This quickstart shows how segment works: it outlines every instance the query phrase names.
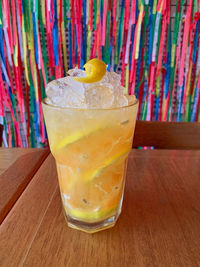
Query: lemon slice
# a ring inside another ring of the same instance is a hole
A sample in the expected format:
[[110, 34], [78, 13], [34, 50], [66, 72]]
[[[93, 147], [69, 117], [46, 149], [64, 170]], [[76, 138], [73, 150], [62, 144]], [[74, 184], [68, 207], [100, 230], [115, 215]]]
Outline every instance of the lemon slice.
[[79, 82], [84, 83], [94, 83], [100, 81], [105, 76], [107, 68], [107, 66], [104, 62], [100, 60], [95, 58], [95, 59], [90, 60], [83, 66], [85, 69], [87, 76], [88, 77], [79, 78], [81, 77], [72, 77]]
[[62, 149], [67, 146], [76, 142], [82, 139], [95, 132], [103, 129], [103, 127], [99, 125], [99, 126], [88, 128], [86, 129], [88, 130], [84, 132], [86, 133], [80, 132], [76, 132], [73, 134], [69, 135], [65, 138], [59, 142], [60, 143], [56, 145], [54, 149], [55, 150], [57, 151], [58, 150]]
[[105, 210], [95, 211], [85, 211], [77, 209], [73, 209], [69, 210], [68, 208], [65, 208], [67, 214], [68, 214], [73, 217], [77, 219], [84, 220], [89, 222], [93, 222], [101, 220], [99, 219], [103, 220], [107, 217], [109, 217], [113, 215], [111, 214], [115, 214], [117, 209], [118, 209], [118, 206], [116, 207], [109, 208]]
[[128, 155], [130, 151], [130, 149], [125, 149], [127, 150], [122, 151], [119, 153], [110, 158], [106, 159], [104, 163], [98, 168], [97, 169], [92, 171], [93, 172], [88, 173], [84, 176], [86, 176], [86, 181], [91, 181], [97, 177], [103, 170], [113, 164], [120, 159], [124, 157], [128, 156]]

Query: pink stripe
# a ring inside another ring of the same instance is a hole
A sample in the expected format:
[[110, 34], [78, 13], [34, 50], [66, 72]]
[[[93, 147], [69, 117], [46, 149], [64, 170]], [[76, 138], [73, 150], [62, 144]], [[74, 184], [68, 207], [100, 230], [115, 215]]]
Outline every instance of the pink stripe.
[[22, 25], [22, 0], [18, 0], [17, 3], [18, 9], [19, 11], [20, 21], [21, 27]]
[[150, 66], [151, 69], [150, 74], [151, 72], [150, 77], [150, 88], [152, 92], [155, 91], [153, 84], [154, 83], [155, 75], [155, 62], [152, 62]]
[[114, 0], [113, 9], [113, 46], [115, 46], [116, 42], [116, 35], [117, 21], [117, 0]]
[[24, 103], [23, 98], [22, 88], [21, 79], [21, 75], [19, 73], [19, 67], [15, 67], [16, 80], [16, 84], [18, 95], [19, 105], [21, 117], [22, 123], [24, 123], [25, 119], [24, 115], [25, 111]]
[[138, 25], [138, 20], [137, 22], [135, 31], [134, 38], [133, 50], [132, 57], [132, 66], [130, 78], [131, 83], [133, 80], [133, 68], [134, 70], [133, 66], [135, 65], [135, 57], [136, 43], [137, 39]]
[[167, 121], [169, 106], [171, 92], [169, 91], [167, 99], [166, 107], [164, 117], [164, 121]]
[[3, 116], [4, 118], [5, 114], [3, 102], [3, 99], [2, 90], [0, 90], [0, 116]]
[[11, 22], [10, 9], [9, 5], [9, 1], [7, 0], [5, 0], [5, 5], [4, 7], [6, 10], [8, 26], [8, 35], [10, 44], [11, 54], [15, 53], [14, 52], [13, 44], [13, 40], [12, 35], [13, 37]]
[[55, 73], [56, 79], [59, 79], [60, 77], [60, 66], [55, 66]]
[[121, 85], [124, 86], [125, 84], [125, 53], [123, 53], [123, 61], [122, 70], [122, 74]]
[[98, 30], [99, 31], [98, 36], [98, 58], [101, 59], [102, 59], [102, 50], [101, 47], [102, 49], [101, 44], [101, 27], [102, 29], [101, 22], [101, 17], [99, 17], [99, 21]]
[[8, 126], [9, 140], [9, 147], [12, 147], [12, 136], [11, 127], [11, 123], [10, 121]]
[[43, 117], [42, 104], [40, 100], [39, 104], [40, 110], [40, 118], [41, 124], [40, 122], [41, 128], [41, 132], [42, 142], [45, 143], [45, 136], [44, 121]]
[[[1, 82], [3, 81], [0, 81], [1, 91], [2, 94], [1, 95], [6, 107], [9, 108], [9, 104], [7, 98], [6, 92], [5, 91], [4, 84]], [[1, 77], [0, 79], [1, 80]]]
[[90, 7], [90, 29], [93, 30], [93, 22], [94, 18], [93, 11], [93, 7], [94, 3], [92, 2], [95, 0], [91, 0]]
[[14, 122], [16, 121], [14, 112], [12, 104], [8, 90], [8, 86], [7, 84], [6, 90], [7, 102], [8, 100], [10, 110], [11, 112], [12, 117]]
[[45, 72], [44, 63], [42, 53], [41, 45], [40, 41], [40, 37], [38, 33], [38, 37], [39, 49], [39, 55], [41, 67], [42, 71], [43, 77], [45, 87], [46, 89], [47, 84]]
[[193, 0], [191, 0], [188, 9], [185, 22], [184, 29], [183, 43], [181, 59], [180, 69], [179, 78], [179, 86], [181, 87], [183, 86], [184, 74], [185, 61], [186, 51], [188, 44], [189, 28], [190, 28], [191, 20], [191, 15], [193, 4]]
[[19, 123], [17, 120], [15, 123], [16, 133], [17, 131], [17, 137], [18, 145], [21, 147], [23, 147], [23, 145], [20, 133]]
[[98, 30], [99, 29], [95, 30], [94, 35], [94, 41], [92, 53], [92, 58], [95, 58], [96, 57], [97, 47], [97, 32]]
[[134, 0], [132, 2], [131, 20], [131, 25], [135, 24], [136, 22], [136, 1]]
[[197, 88], [200, 90], [200, 76], [199, 76]]
[[12, 0], [12, 8], [13, 22], [13, 31], [14, 45], [16, 45], [17, 41], [17, 29], [16, 26], [17, 28], [16, 17], [16, 11], [15, 4], [15, 0]]
[[157, 11], [160, 11], [161, 5], [161, 4], [163, 0], [159, 0], [159, 1], [157, 5]]
[[166, 14], [163, 19], [162, 28], [161, 34], [160, 47], [159, 55], [158, 59], [157, 70], [157, 78], [160, 74], [162, 65], [163, 52], [164, 44], [166, 29], [167, 21]]
[[128, 30], [129, 28], [129, 24], [130, 10], [130, 0], [126, 0], [125, 7], [126, 7], [125, 10], [125, 29]]
[[102, 46], [105, 46], [106, 30], [106, 26], [107, 16], [107, 5], [108, 3], [107, 2], [109, 1], [105, 0], [104, 3], [103, 19], [103, 23], [102, 36]]
[[[76, 11], [77, 15], [76, 13], [77, 17], [77, 33], [78, 49], [79, 50], [78, 57], [78, 65], [80, 69], [82, 53], [81, 46], [81, 36], [82, 28], [81, 19], [82, 5], [81, 7], [80, 2], [81, 1], [77, 0], [76, 7], [77, 7]], [[93, 26], [93, 21], [92, 24]]]
[[136, 76], [136, 61], [134, 58], [133, 62], [132, 71], [132, 82], [133, 80], [131, 87], [131, 95], [134, 95], [135, 91]]
[[[177, 75], [178, 71], [177, 71], [180, 55], [180, 43], [177, 48], [176, 61], [175, 71], [175, 75]], [[172, 99], [174, 99], [175, 92], [175, 88], [176, 84], [174, 80], [173, 91]], [[172, 111], [170, 114], [170, 122], [172, 119]], [[174, 107], [176, 111], [176, 100], [175, 102], [175, 107]]]
[[[5, 92], [4, 83], [2, 78], [2, 74], [1, 67], [0, 68], [0, 82], [1, 94], [2, 104], [4, 99], [6, 106], [7, 107], [9, 107], [8, 100], [7, 102], [7, 97]], [[3, 112], [3, 107], [2, 110]]]

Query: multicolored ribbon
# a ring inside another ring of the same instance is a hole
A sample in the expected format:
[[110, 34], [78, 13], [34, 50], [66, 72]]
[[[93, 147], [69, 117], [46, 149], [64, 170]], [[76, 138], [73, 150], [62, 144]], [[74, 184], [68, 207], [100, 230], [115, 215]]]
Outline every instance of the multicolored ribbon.
[[0, 123], [4, 124], [3, 142], [5, 146], [36, 147], [42, 147], [47, 144], [47, 140], [41, 102], [45, 96], [45, 88], [48, 82], [54, 79], [66, 76], [68, 69], [77, 66], [81, 69], [87, 60], [97, 57], [105, 61], [108, 65], [108, 70], [121, 73], [122, 85], [126, 87], [126, 93], [136, 94], [140, 101], [138, 119], [146, 120], [181, 121], [200, 121], [200, 22], [200, 0], [190, 0], [189, 5], [183, 0], [177, 0], [175, 15], [171, 13], [171, 0], [165, 0], [76, 0], [1, 0], [0, 5]]

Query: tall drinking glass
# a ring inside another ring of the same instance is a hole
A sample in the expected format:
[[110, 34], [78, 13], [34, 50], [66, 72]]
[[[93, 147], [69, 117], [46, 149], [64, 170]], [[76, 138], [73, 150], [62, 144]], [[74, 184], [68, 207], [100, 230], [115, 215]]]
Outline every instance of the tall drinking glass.
[[65, 108], [56, 107], [48, 104], [43, 100], [43, 107], [50, 147], [52, 153], [56, 161], [60, 190], [64, 211], [68, 225], [73, 228], [92, 233], [111, 227], [115, 224], [118, 217], [121, 211], [122, 205], [128, 155], [132, 147], [132, 143], [138, 108], [138, 101], [128, 106], [118, 108], [104, 109], [87, 109]]

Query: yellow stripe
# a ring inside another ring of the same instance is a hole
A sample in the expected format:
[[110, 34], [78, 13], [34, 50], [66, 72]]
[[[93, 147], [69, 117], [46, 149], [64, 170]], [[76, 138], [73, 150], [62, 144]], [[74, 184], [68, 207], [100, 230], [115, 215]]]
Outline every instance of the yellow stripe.
[[60, 0], [57, 0], [57, 16], [59, 22], [60, 10]]
[[160, 86], [161, 80], [161, 74], [157, 77], [156, 86], [156, 97], [158, 97], [160, 92], [160, 90], [161, 84]]
[[18, 65], [18, 45], [16, 44], [14, 48], [14, 63], [17, 68]]
[[172, 47], [172, 56], [171, 67], [173, 68], [175, 61], [175, 54], [176, 44], [173, 44]]
[[65, 33], [64, 22], [65, 21], [62, 21], [61, 26], [62, 37], [63, 45], [63, 51], [64, 63], [65, 71], [67, 74], [68, 69], [67, 58], [66, 43]]
[[28, 71], [27, 55], [27, 50], [26, 37], [25, 33], [24, 20], [24, 16], [22, 16], [22, 36], [23, 44], [24, 58], [25, 74], [27, 83], [30, 87], [30, 83]]
[[157, 2], [157, 0], [154, 0], [153, 9], [153, 14], [156, 14]]
[[88, 25], [88, 30], [87, 45], [87, 61], [91, 60], [90, 59], [91, 53], [91, 41], [92, 33], [90, 29], [89, 24]]
[[191, 80], [192, 68], [192, 64], [190, 64], [189, 73], [187, 87], [186, 92], [186, 96], [189, 96], [189, 94], [191, 86]]
[[129, 62], [126, 67], [126, 81], [125, 85], [126, 89], [126, 94], [128, 94], [129, 90]]
[[144, 7], [142, 4], [141, 7], [138, 20], [138, 30], [137, 35], [136, 39], [137, 37], [136, 46], [135, 59], [138, 59], [139, 55], [139, 49], [140, 39], [141, 31], [142, 17], [144, 9]]
[[42, 0], [41, 2], [42, 16], [42, 20], [44, 25], [46, 25], [45, 11], [45, 0]]
[[164, 97], [163, 104], [163, 109], [162, 116], [162, 120], [164, 120], [164, 117], [166, 109], [166, 99]]
[[164, 1], [162, 0], [162, 1], [159, 12], [161, 13], [163, 8], [163, 5]]
[[141, 5], [142, 5], [141, 0], [138, 1], [139, 9], [140, 11]]

